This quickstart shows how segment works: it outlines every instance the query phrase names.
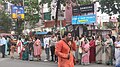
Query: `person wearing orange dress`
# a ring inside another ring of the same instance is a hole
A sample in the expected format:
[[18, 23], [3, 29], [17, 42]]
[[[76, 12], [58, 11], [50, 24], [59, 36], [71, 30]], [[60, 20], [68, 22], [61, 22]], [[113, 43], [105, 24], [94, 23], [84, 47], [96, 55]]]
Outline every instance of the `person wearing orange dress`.
[[58, 67], [74, 67], [74, 60], [73, 51], [76, 51], [76, 46], [77, 48], [76, 44], [72, 39], [72, 37], [71, 32], [64, 32], [64, 38], [58, 42], [57, 43], [55, 47], [55, 53], [58, 57]]

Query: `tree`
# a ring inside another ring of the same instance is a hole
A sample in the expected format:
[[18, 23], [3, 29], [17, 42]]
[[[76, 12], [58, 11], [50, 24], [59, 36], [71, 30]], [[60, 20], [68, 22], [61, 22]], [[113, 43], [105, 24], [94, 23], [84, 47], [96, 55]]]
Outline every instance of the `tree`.
[[78, 4], [82, 5], [91, 4], [93, 2], [90, 0], [86, 0], [88, 1], [82, 0], [77, 0]]
[[25, 5], [25, 19], [24, 20], [28, 22], [29, 22], [29, 23], [33, 28], [37, 22], [38, 24], [38, 22], [40, 18], [39, 12], [40, 10], [38, 0], [25, 0], [24, 7]]
[[[4, 7], [1, 11], [0, 9], [0, 26], [2, 26], [3, 27], [5, 32], [9, 32], [12, 26], [12, 20], [10, 16], [6, 11], [5, 13]], [[4, 2], [0, 1], [0, 4], [4, 6], [6, 4]]]
[[109, 23], [105, 23], [107, 24], [105, 25], [107, 29], [113, 29], [117, 27], [113, 24], [115, 23], [110, 22]]
[[103, 14], [103, 12], [109, 14], [109, 15], [118, 14], [119, 13], [120, 15], [120, 0], [111, 0], [113, 1], [109, 0], [99, 0], [101, 7], [99, 7], [102, 12]]
[[4, 31], [7, 32], [9, 32], [12, 26], [11, 24], [12, 24], [11, 18], [7, 15], [5, 11], [1, 11], [0, 14], [0, 26], [3, 26], [4, 27]]
[[21, 22], [20, 26], [22, 27], [20, 27], [22, 31], [24, 27], [24, 24], [22, 22], [26, 23], [24, 22], [26, 22], [30, 24], [30, 27], [28, 28], [34, 28], [36, 23], [38, 23], [40, 18], [39, 13], [40, 10], [38, 0], [23, 0], [25, 1], [21, 0], [7, 0], [10, 2], [15, 5], [22, 6], [24, 6], [25, 18], [23, 19], [19, 19], [19, 22]]

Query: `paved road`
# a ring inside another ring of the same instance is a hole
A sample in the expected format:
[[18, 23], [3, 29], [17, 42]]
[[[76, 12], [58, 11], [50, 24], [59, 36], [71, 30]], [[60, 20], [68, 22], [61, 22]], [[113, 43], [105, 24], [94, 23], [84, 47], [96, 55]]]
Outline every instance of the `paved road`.
[[[57, 63], [51, 62], [45, 62], [43, 61], [45, 58], [45, 53], [43, 50], [42, 55], [42, 61], [24, 61], [18, 59], [17, 60], [18, 56], [19, 55], [15, 54], [15, 59], [10, 59], [10, 57], [8, 56], [5, 58], [1, 58], [1, 52], [0, 55], [0, 67], [57, 67]], [[108, 66], [103, 64], [101, 65], [95, 64], [91, 64], [86, 66], [80, 65], [75, 65], [75, 67], [115, 67], [113, 66]]]
[[[57, 64], [53, 62], [49, 62], [37, 61], [24, 61], [16, 59], [4, 58], [5, 59], [1, 58], [0, 59], [0, 67], [57, 67]], [[103, 65], [91, 64], [87, 66], [79, 65], [75, 65], [75, 67], [115, 67], [113, 66], [109, 66], [102, 64]]]

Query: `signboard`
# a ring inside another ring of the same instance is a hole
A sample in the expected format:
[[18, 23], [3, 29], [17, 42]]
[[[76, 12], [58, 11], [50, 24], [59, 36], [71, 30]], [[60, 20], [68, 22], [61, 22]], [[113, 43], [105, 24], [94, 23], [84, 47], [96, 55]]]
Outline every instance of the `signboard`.
[[91, 24], [96, 22], [96, 15], [94, 14], [92, 15], [80, 16], [73, 16], [72, 19], [72, 24]]
[[85, 13], [94, 12], [94, 4], [88, 4], [90, 5], [85, 5], [77, 6], [73, 7], [72, 10], [73, 16], [83, 14], [81, 13]]
[[24, 19], [24, 7], [22, 6], [17, 6], [13, 5], [11, 10], [12, 18], [15, 19]]
[[80, 8], [80, 13], [83, 13], [94, 12], [94, 4], [90, 4], [88, 5], [81, 5]]
[[73, 16], [81, 14], [80, 13], [79, 6], [76, 6], [72, 8], [72, 12]]

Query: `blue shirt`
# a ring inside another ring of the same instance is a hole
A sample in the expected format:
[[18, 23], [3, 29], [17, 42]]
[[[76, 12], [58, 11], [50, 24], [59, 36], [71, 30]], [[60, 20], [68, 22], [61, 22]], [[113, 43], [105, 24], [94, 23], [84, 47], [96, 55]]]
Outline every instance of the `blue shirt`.
[[0, 38], [0, 45], [2, 45], [1, 41], [3, 40]]
[[5, 38], [1, 38], [0, 40], [0, 44], [3, 45], [7, 44], [6, 43], [6, 39]]

